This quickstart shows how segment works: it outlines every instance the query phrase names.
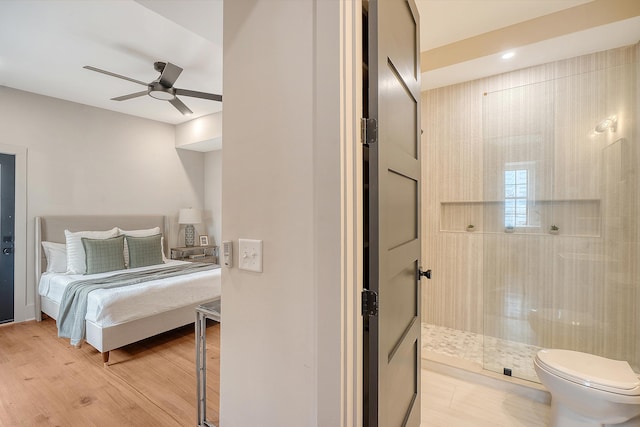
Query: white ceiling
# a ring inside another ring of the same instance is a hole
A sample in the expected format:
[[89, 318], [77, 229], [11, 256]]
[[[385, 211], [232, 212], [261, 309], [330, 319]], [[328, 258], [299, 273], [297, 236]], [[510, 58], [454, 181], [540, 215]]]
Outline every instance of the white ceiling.
[[610, 24], [604, 25], [531, 44], [510, 49], [515, 52], [516, 56], [508, 60], [501, 59], [501, 53], [471, 60], [423, 73], [421, 77], [422, 90], [426, 90], [507, 72], [549, 62], [565, 59], [638, 43], [640, 39], [640, 16]]
[[495, 30], [582, 4], [592, 0], [415, 0], [420, 13], [421, 25], [421, 50], [425, 51]]
[[[503, 60], [500, 53], [471, 60], [423, 73], [421, 81], [423, 90], [440, 87], [550, 62], [638, 43], [640, 39], [640, 17], [629, 19], [609, 24], [524, 46], [512, 46], [516, 56], [509, 60]], [[482, 34], [566, 9], [588, 3], [593, 0], [415, 0], [420, 14], [421, 36], [421, 51], [426, 51]]]
[[[0, 0], [0, 84], [5, 86], [169, 123], [177, 124], [222, 110], [221, 103], [188, 97], [180, 98], [195, 114], [184, 117], [167, 102], [144, 97], [118, 102], [110, 98], [144, 90], [140, 85], [83, 69], [83, 65], [90, 65], [146, 82], [154, 80], [159, 74], [153, 69], [153, 61], [169, 61], [185, 69], [174, 86], [181, 88], [222, 94], [222, 0]], [[422, 51], [431, 49], [581, 4], [590, 0], [417, 0], [421, 18]], [[640, 38], [640, 23], [638, 19], [621, 22], [525, 47], [514, 61], [507, 63], [495, 57], [487, 57], [465, 62], [423, 74], [423, 89], [465, 81], [510, 70], [637, 42]]]
[[222, 110], [222, 103], [185, 96], [179, 98], [195, 113], [188, 116], [181, 115], [169, 102], [156, 100], [146, 96], [124, 101], [113, 101], [109, 98], [145, 90], [141, 85], [83, 69], [83, 65], [90, 65], [149, 83], [159, 76], [152, 65], [156, 61], [168, 61], [185, 69], [174, 84], [179, 88], [222, 94], [222, 0], [114, 0], [106, 1], [84, 0], [1, 0], [0, 5], [0, 85], [174, 124], [186, 121]]

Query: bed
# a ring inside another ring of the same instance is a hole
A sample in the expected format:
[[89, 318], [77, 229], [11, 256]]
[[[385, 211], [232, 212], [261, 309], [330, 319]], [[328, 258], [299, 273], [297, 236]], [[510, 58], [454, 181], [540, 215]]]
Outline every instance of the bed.
[[[141, 283], [111, 289], [98, 289], [88, 293], [83, 341], [88, 343], [102, 353], [103, 363], [108, 364], [110, 351], [132, 343], [194, 322], [196, 306], [219, 297], [221, 292], [219, 268], [207, 269], [203, 271], [199, 270], [175, 277], [159, 279], [147, 279]], [[68, 238], [77, 232], [94, 230], [98, 233], [113, 233], [114, 228], [120, 236], [123, 230], [131, 230], [131, 232], [155, 230], [164, 237], [168, 228], [167, 217], [158, 215], [138, 215], [134, 216], [57, 216], [35, 217], [36, 283], [36, 317], [39, 322], [43, 313], [54, 319], [60, 325], [59, 312], [64, 288], [79, 279], [96, 278], [118, 274], [123, 270], [100, 272], [88, 271], [86, 275], [72, 269], [61, 274], [59, 266], [56, 271], [47, 271], [55, 263], [59, 263], [60, 257], [52, 258], [52, 265], [48, 267], [44, 249], [51, 258], [51, 246], [67, 248]], [[162, 246], [162, 267], [195, 269], [194, 264], [181, 261], [166, 260], [167, 239], [157, 240]], [[125, 271], [132, 272], [161, 269], [159, 265], [137, 266], [132, 264]], [[71, 253], [66, 260], [75, 257]]]

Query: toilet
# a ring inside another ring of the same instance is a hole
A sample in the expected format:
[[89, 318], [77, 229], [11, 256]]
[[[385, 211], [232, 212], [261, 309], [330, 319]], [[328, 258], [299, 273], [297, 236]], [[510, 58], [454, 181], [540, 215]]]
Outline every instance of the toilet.
[[575, 351], [556, 349], [544, 349], [537, 352], [534, 362], [534, 368], [541, 382], [550, 392], [552, 400], [551, 427], [565, 427], [640, 426], [640, 381], [627, 362], [609, 359], [594, 355]]

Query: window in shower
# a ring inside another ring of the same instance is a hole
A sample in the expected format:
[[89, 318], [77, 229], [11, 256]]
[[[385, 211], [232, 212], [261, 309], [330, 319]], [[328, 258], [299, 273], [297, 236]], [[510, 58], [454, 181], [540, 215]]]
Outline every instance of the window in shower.
[[506, 163], [504, 173], [504, 227], [510, 227], [517, 228], [537, 226], [539, 221], [539, 216], [532, 214], [531, 205], [530, 201], [534, 200], [533, 196], [535, 164], [532, 162], [519, 162], [515, 163]]

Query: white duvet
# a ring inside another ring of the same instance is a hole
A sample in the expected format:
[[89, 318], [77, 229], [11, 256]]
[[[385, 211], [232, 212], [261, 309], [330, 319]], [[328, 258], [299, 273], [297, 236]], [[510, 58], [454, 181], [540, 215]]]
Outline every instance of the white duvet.
[[[174, 309], [210, 300], [221, 295], [221, 287], [220, 268], [211, 270], [146, 282], [134, 285], [109, 289], [95, 290], [89, 294], [86, 319], [102, 327], [107, 327]], [[123, 271], [110, 272], [91, 275], [76, 275], [53, 273], [43, 273], [39, 283], [39, 294], [59, 304], [62, 298], [66, 286], [73, 281], [109, 276]], [[157, 265], [126, 270], [129, 271], [140, 271], [159, 267]], [[182, 261], [168, 260], [165, 264], [186, 263]]]

